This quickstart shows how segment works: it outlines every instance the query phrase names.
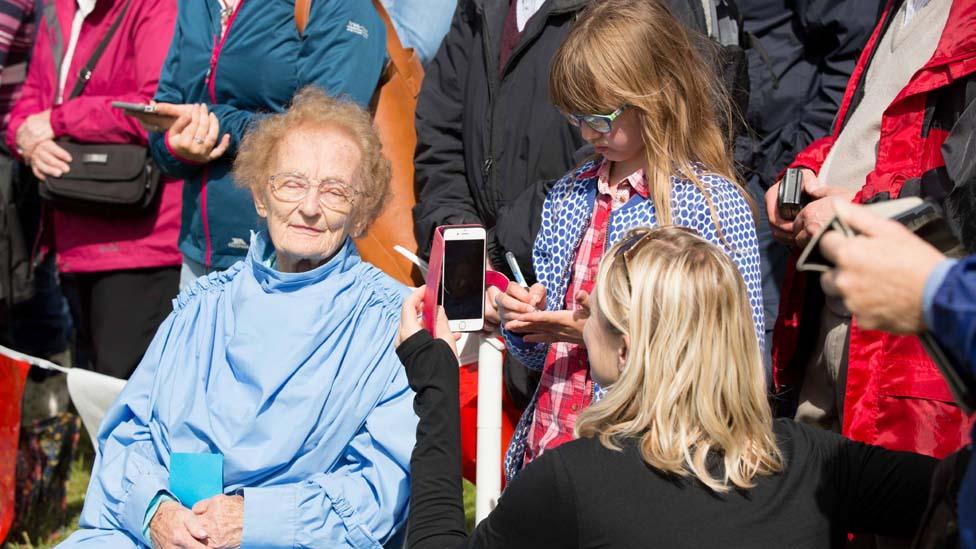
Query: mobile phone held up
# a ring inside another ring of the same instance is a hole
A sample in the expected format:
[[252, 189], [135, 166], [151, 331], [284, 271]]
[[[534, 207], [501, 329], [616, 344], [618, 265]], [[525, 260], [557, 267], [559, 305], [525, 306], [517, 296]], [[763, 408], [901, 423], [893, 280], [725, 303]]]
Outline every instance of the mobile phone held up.
[[158, 114], [155, 105], [118, 101], [114, 101], [110, 104], [115, 108], [125, 111], [126, 113], [139, 114]]
[[484, 325], [484, 303], [486, 258], [486, 230], [481, 227], [459, 227], [445, 229], [443, 233], [444, 247], [441, 282], [441, 300], [452, 332], [470, 332], [482, 330]]

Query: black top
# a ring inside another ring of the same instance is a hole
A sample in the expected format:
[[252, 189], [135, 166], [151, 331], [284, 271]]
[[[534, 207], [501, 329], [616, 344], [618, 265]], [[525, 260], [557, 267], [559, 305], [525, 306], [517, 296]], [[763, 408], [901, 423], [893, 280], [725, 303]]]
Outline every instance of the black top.
[[937, 461], [928, 457], [870, 446], [787, 420], [777, 420], [773, 428], [786, 463], [783, 473], [758, 478], [754, 488], [717, 495], [695, 480], [669, 477], [644, 464], [632, 440], [620, 451], [608, 450], [595, 439], [580, 439], [551, 450], [530, 464], [505, 491], [496, 508], [469, 538], [465, 533], [462, 503], [457, 361], [446, 344], [421, 331], [404, 342], [398, 350], [412, 388], [417, 392], [414, 408], [420, 419], [411, 465], [412, 486], [408, 526], [408, 546], [414, 549], [454, 547], [773, 547], [843, 547], [848, 530], [910, 538], [926, 506], [931, 475]]

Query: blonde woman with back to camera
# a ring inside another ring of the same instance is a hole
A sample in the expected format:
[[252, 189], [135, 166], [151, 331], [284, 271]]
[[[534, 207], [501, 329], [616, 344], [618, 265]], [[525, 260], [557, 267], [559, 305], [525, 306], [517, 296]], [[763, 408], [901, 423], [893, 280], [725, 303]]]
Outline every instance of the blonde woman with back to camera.
[[593, 378], [608, 389], [606, 397], [583, 412], [576, 423], [577, 439], [545, 453], [521, 472], [505, 491], [496, 508], [469, 537], [464, 533], [460, 483], [456, 359], [452, 351], [453, 340], [442, 326], [437, 340], [421, 329], [416, 317], [424, 295], [417, 291], [403, 305], [398, 352], [416, 396], [415, 409], [421, 419], [413, 452], [409, 544], [414, 549], [433, 547], [843, 547], [849, 531], [911, 538], [924, 510], [935, 459], [866, 445], [784, 419], [773, 420], [766, 396], [762, 361], [745, 284], [731, 258], [687, 228], [632, 229], [603, 258], [583, 333]]

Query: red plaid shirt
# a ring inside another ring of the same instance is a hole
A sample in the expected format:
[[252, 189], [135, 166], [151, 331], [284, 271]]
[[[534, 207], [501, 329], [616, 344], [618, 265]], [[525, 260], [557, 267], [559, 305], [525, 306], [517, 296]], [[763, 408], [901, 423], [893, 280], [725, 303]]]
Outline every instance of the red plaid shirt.
[[[591, 403], [593, 390], [585, 346], [574, 343], [558, 342], [550, 346], [540, 382], [539, 394], [527, 439], [524, 466], [548, 449], [553, 448], [573, 439], [573, 431], [578, 414]], [[610, 214], [637, 194], [646, 199], [649, 193], [643, 170], [634, 173], [612, 188], [609, 177], [612, 162], [603, 159], [598, 171], [598, 191], [591, 220], [578, 247], [571, 280], [567, 289], [564, 305], [566, 310], [577, 310], [575, 296], [580, 290], [589, 293], [593, 290], [601, 259], [605, 250]]]

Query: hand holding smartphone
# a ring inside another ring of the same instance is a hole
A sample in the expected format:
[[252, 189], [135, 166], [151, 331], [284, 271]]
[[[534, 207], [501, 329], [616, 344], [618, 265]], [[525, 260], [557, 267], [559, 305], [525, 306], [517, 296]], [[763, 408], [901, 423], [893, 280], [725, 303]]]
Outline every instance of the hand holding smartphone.
[[156, 105], [121, 101], [113, 101], [111, 104], [113, 108], [120, 109], [126, 114], [135, 118], [140, 122], [147, 131], [152, 131], [159, 132], [168, 130], [172, 124], [176, 121], [177, 117], [167, 114], [160, 113]]
[[444, 255], [442, 265], [441, 288], [441, 299], [448, 321], [449, 329], [453, 332], [473, 332], [482, 330], [484, 325], [484, 311], [486, 230], [482, 227], [459, 227], [445, 229], [443, 234], [444, 244]]
[[155, 106], [150, 104], [136, 103], [121, 101], [114, 101], [110, 104], [115, 108], [125, 111], [126, 113], [141, 114], [154, 114], [158, 112]]

